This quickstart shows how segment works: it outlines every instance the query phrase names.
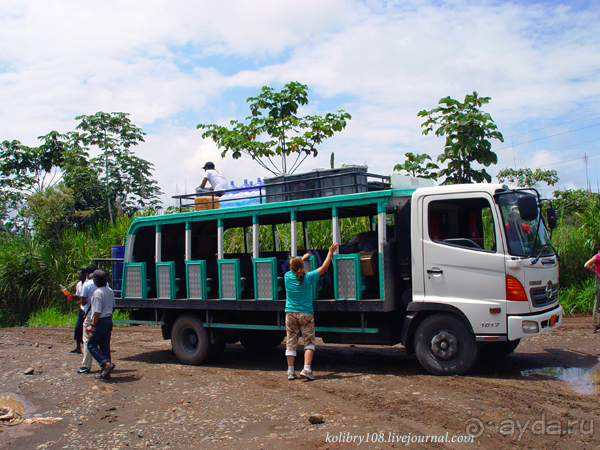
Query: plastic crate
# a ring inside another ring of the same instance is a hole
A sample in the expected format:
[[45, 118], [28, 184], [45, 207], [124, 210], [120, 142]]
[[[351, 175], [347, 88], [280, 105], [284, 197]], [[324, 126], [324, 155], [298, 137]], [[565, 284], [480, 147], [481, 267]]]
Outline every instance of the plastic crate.
[[367, 166], [348, 166], [343, 168], [329, 169], [317, 169], [310, 172], [292, 175], [283, 175], [264, 179], [268, 203], [292, 200], [367, 192]]

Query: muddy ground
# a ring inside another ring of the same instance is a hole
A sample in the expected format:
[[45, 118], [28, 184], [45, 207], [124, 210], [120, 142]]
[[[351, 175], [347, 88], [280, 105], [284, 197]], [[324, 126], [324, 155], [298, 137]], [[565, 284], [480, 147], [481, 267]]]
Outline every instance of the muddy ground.
[[[224, 356], [209, 366], [181, 366], [157, 327], [117, 327], [113, 335], [113, 360], [117, 365], [110, 382], [96, 381], [92, 375], [77, 375], [81, 356], [68, 353], [73, 346], [70, 328], [24, 328], [0, 329], [0, 402], [14, 406], [24, 405], [23, 415], [34, 423], [0, 427], [0, 449], [200, 449], [207, 448], [272, 449], [423, 448], [480, 449], [529, 448], [591, 449], [600, 447], [599, 375], [600, 335], [591, 334], [590, 317], [566, 319], [563, 327], [549, 334], [527, 340], [512, 355], [500, 361], [480, 363], [467, 376], [439, 377], [426, 374], [414, 357], [403, 357], [401, 348], [336, 345], [319, 345], [313, 364], [317, 381], [286, 380], [283, 344], [270, 353], [254, 354], [237, 345], [228, 345]], [[323, 414], [324, 423], [313, 425], [308, 419], [314, 413]], [[47, 418], [61, 420], [50, 423], [35, 422]], [[35, 369], [32, 375], [23, 374], [29, 367]]]

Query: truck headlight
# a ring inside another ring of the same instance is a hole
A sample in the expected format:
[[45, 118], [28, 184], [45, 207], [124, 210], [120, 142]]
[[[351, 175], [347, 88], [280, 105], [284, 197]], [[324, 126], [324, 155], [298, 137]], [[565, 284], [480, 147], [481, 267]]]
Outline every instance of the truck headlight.
[[533, 321], [523, 321], [522, 323], [522, 327], [523, 333], [529, 334], [538, 333], [539, 331], [539, 326], [537, 322]]

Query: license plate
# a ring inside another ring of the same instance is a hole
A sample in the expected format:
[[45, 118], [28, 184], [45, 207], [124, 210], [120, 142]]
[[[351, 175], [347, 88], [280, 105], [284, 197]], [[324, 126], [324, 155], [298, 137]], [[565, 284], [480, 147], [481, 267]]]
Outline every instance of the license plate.
[[552, 315], [550, 319], [550, 327], [554, 327], [555, 326], [558, 319], [558, 316], [556, 315]]

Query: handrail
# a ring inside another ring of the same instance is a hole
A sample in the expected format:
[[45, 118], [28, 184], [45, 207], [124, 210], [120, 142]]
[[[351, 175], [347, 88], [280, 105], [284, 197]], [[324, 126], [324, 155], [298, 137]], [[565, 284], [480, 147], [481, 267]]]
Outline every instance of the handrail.
[[[196, 206], [196, 203], [184, 203], [184, 200], [196, 199], [198, 197], [211, 197], [211, 201], [206, 202], [213, 205], [218, 202], [222, 204], [231, 201], [236, 201], [240, 198], [223, 198], [226, 194], [240, 192], [258, 191], [253, 195], [249, 195], [243, 198], [246, 200], [258, 199], [260, 204], [268, 203], [268, 198], [288, 194], [290, 192], [283, 192], [267, 193], [267, 185], [257, 185], [249, 188], [245, 187], [223, 190], [197, 193], [185, 194], [172, 196], [172, 198], [179, 200], [179, 209], [181, 213], [183, 208]], [[283, 187], [297, 184], [302, 181], [306, 182], [323, 180], [324, 179], [339, 178], [341, 174], [319, 174], [319, 177], [300, 179], [287, 180], [276, 182], [268, 183], [268, 187], [279, 186]], [[357, 174], [369, 178], [380, 179], [382, 190], [390, 189], [389, 182], [391, 181], [389, 176], [364, 172], [360, 172]], [[355, 183], [332, 186], [311, 188], [293, 192], [301, 192], [305, 193], [320, 192], [326, 189], [340, 189], [354, 187]], [[354, 175], [358, 172], [350, 172], [342, 175]], [[369, 183], [367, 180], [367, 189]]]

